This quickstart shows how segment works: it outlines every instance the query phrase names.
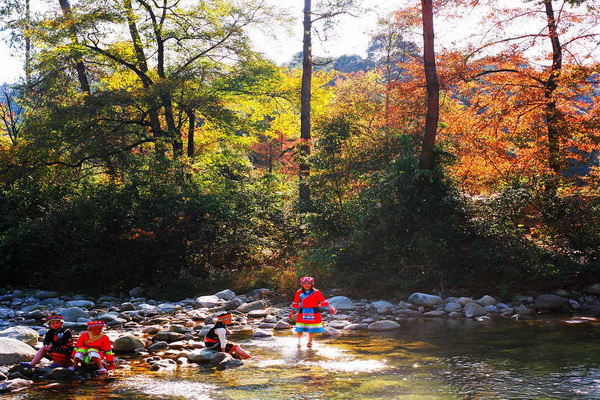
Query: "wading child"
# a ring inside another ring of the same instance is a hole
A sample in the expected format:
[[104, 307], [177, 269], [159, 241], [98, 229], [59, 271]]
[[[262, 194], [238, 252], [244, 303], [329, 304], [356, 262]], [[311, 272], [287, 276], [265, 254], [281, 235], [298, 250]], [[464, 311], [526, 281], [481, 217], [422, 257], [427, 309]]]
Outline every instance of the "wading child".
[[301, 288], [295, 293], [292, 305], [292, 309], [289, 314], [289, 318], [293, 319], [295, 310], [299, 311], [297, 312], [295, 329], [298, 340], [298, 347], [301, 347], [301, 338], [304, 332], [308, 332], [308, 340], [307, 347], [312, 347], [314, 333], [322, 333], [324, 330], [322, 323], [322, 319], [319, 308], [324, 307], [328, 307], [332, 314], [336, 314], [337, 310], [329, 304], [323, 295], [319, 290], [314, 288], [314, 278], [310, 277], [304, 277], [300, 279]]
[[107, 373], [105, 362], [110, 370], [114, 370], [114, 357], [110, 340], [108, 336], [102, 332], [105, 322], [98, 319], [87, 323], [89, 329], [80, 336], [76, 344], [76, 349], [74, 353], [74, 363], [69, 369], [74, 370], [78, 367], [80, 363], [87, 364], [95, 364], [98, 368], [98, 373], [103, 374]]
[[43, 341], [43, 345], [38, 351], [30, 363], [23, 363], [21, 364], [33, 368], [44, 356], [53, 361], [52, 367], [68, 367], [71, 363], [71, 357], [74, 347], [72, 334], [70, 330], [64, 328], [64, 319], [62, 315], [55, 314], [47, 317], [47, 322], [50, 328], [46, 333]]
[[241, 346], [235, 343], [227, 341], [227, 335], [231, 333], [226, 329], [226, 325], [232, 324], [232, 313], [222, 313], [217, 316], [217, 323], [206, 333], [204, 340], [206, 349], [213, 350], [219, 350], [230, 354], [235, 358], [244, 359], [251, 358], [251, 355], [244, 350]]

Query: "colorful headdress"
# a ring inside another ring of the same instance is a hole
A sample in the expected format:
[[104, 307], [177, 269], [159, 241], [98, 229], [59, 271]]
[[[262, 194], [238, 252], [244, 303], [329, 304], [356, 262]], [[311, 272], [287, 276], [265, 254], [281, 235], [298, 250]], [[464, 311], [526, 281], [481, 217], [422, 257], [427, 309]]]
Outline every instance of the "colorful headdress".
[[302, 277], [300, 280], [300, 284], [308, 283], [313, 284], [314, 284], [315, 281], [314, 278], [310, 277], [306, 276], [308, 277]]
[[217, 321], [222, 321], [227, 320], [232, 318], [232, 314], [230, 313], [224, 313], [217, 315]]
[[56, 320], [60, 321], [64, 321], [64, 317], [61, 315], [55, 314], [51, 314], [53, 315], [49, 315], [46, 319], [47, 322], [55, 321]]
[[91, 328], [96, 327], [103, 327], [105, 326], [105, 322], [101, 320], [93, 320], [88, 322], [87, 321], [87, 326]]

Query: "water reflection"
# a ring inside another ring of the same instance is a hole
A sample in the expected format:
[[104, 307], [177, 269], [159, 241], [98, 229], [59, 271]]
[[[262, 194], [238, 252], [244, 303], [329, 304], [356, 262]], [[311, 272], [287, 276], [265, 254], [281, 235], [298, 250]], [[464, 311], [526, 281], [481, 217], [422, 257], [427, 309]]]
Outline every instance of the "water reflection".
[[101, 398], [105, 399], [228, 400], [267, 399], [271, 400], [318, 399], [489, 400], [600, 399], [600, 325], [597, 320], [575, 319], [567, 321], [549, 320], [494, 322], [440, 319], [416, 319], [401, 322], [402, 329], [396, 332], [378, 333], [352, 332], [335, 339], [319, 339], [312, 349], [296, 347], [296, 339], [291, 332], [279, 333], [274, 338], [258, 339], [246, 338], [239, 341], [257, 357], [247, 361], [241, 368], [222, 371], [203, 366], [192, 366], [173, 372], [151, 373], [143, 362], [133, 363], [131, 372], [125, 372], [114, 382], [79, 382], [43, 388], [44, 382], [35, 391], [7, 396], [11, 400], [74, 399]]

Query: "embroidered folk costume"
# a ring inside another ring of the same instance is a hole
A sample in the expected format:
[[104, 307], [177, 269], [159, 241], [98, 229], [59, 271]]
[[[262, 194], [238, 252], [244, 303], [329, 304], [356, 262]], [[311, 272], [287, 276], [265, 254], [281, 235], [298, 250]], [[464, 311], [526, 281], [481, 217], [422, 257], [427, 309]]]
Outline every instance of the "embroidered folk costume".
[[319, 333], [324, 331], [321, 314], [318, 308], [323, 307], [328, 307], [329, 304], [321, 292], [317, 289], [311, 288], [308, 290], [300, 289], [296, 291], [291, 308], [299, 310], [296, 319], [295, 331], [300, 332]]
[[87, 364], [94, 363], [99, 367], [98, 371], [105, 374], [106, 370], [102, 361], [106, 361], [109, 365], [109, 369], [114, 369], [114, 355], [111, 344], [110, 338], [101, 331], [105, 324], [104, 321], [98, 320], [87, 322], [89, 330], [81, 334], [76, 344], [76, 349], [74, 353], [75, 367], [80, 362]]
[[47, 318], [47, 322], [56, 321], [62, 322], [59, 328], [50, 328], [46, 333], [43, 342], [43, 346], [50, 346], [45, 353], [46, 357], [50, 358], [56, 366], [63, 366], [69, 364], [71, 360], [71, 356], [74, 349], [72, 333], [69, 329], [65, 329], [62, 325], [64, 318], [60, 315], [52, 315]]

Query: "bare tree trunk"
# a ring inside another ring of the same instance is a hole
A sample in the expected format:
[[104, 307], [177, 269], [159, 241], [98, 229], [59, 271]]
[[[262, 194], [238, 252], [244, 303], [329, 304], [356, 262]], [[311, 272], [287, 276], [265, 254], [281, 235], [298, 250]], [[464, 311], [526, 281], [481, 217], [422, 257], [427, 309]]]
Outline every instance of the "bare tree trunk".
[[[141, 38], [135, 20], [135, 15], [133, 11], [131, 0], [124, 0], [124, 4], [130, 33], [135, 55], [136, 53], [137, 66], [141, 72], [143, 86], [147, 89], [153, 85], [153, 81], [148, 76], [148, 66], [147, 58], [144, 52]], [[155, 153], [160, 157], [164, 157], [166, 152], [163, 141], [165, 134], [162, 128], [158, 111], [159, 107], [153, 99], [149, 105], [149, 117], [153, 136], [155, 139]]]
[[300, 137], [301, 141], [300, 145], [299, 180], [299, 206], [301, 211], [307, 211], [310, 207], [310, 188], [308, 184], [308, 179], [310, 176], [310, 167], [307, 160], [311, 150], [310, 146], [311, 132], [311, 99], [312, 61], [312, 25], [311, 0], [305, 0], [304, 6], [303, 33], [303, 64], [301, 94], [301, 128]]
[[434, 46], [434, 34], [433, 15], [432, 0], [422, 0], [422, 17], [424, 41], [424, 68], [426, 80], [427, 102], [427, 106], [425, 130], [420, 157], [420, 169], [429, 170], [433, 168], [433, 158], [439, 115], [439, 83], [436, 70]]
[[[59, 3], [63, 12], [63, 14], [69, 25], [69, 29], [72, 43], [75, 45], [79, 45], [75, 24], [73, 19], [72, 10], [70, 4], [68, 0], [59, 0]], [[77, 57], [76, 62], [76, 69], [81, 89], [84, 93], [90, 94], [91, 92], [89, 81], [87, 75], [86, 68], [82, 57]]]
[[551, 0], [544, 0], [545, 9], [546, 13], [550, 40], [552, 44], [553, 60], [549, 76], [544, 89], [546, 122], [547, 126], [548, 150], [548, 163], [550, 170], [554, 172], [556, 179], [560, 172], [562, 164], [560, 154], [560, 129], [559, 125], [561, 117], [561, 114], [557, 107], [554, 97], [554, 93], [558, 86], [558, 79], [560, 78], [562, 66], [562, 50], [558, 35], [552, 2]]

